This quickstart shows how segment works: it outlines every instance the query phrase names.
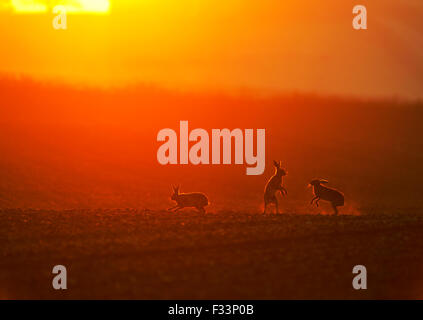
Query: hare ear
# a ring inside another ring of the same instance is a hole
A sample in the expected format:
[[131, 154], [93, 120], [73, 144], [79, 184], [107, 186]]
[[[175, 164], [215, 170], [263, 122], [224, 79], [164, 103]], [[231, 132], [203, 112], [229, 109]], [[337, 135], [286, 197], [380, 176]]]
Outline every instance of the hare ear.
[[328, 180], [324, 179], [321, 179], [319, 180], [321, 184], [322, 183], [327, 184], [328, 182]]
[[282, 168], [282, 161], [280, 159], [279, 163], [279, 167]]
[[273, 162], [275, 167], [278, 167], [276, 168], [280, 167], [280, 164], [276, 161], [274, 160]]

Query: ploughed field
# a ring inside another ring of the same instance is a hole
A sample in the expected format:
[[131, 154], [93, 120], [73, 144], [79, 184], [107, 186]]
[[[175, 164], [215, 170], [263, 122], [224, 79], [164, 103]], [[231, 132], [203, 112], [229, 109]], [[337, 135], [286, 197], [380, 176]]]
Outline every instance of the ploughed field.
[[[54, 211], [32, 210], [2, 210], [0, 216], [0, 298], [12, 298], [95, 299], [227, 299], [368, 298], [423, 298], [423, 215], [407, 212], [389, 214], [345, 215], [267, 214], [232, 212], [209, 213], [204, 215], [189, 210], [178, 213], [129, 209], [103, 210], [76, 210]], [[68, 291], [55, 291], [52, 287], [52, 267], [61, 264], [67, 266]], [[354, 265], [363, 265], [367, 267], [368, 290], [355, 291], [352, 287], [352, 270]]]

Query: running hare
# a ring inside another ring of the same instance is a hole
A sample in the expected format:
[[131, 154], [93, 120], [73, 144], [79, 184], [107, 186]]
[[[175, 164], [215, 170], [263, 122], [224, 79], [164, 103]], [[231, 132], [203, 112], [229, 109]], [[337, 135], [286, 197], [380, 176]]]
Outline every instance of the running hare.
[[281, 160], [279, 163], [274, 161], [275, 170], [275, 174], [270, 178], [266, 185], [264, 195], [264, 214], [266, 211], [267, 205], [271, 203], [275, 204], [276, 209], [276, 213], [279, 213], [278, 205], [278, 201], [276, 197], [276, 192], [279, 191], [281, 192], [282, 196], [284, 196], [287, 194], [287, 190], [282, 186], [282, 179], [287, 173], [282, 167]]
[[171, 197], [172, 200], [176, 201], [177, 205], [167, 210], [171, 211], [175, 212], [181, 209], [188, 207], [194, 207], [202, 213], [206, 213], [204, 207], [209, 204], [208, 198], [202, 193], [179, 193], [179, 186], [173, 188], [174, 193]]
[[318, 201], [323, 200], [331, 202], [332, 206], [334, 210], [334, 214], [337, 215], [338, 211], [337, 206], [344, 206], [344, 195], [340, 191], [321, 185], [329, 182], [323, 179], [315, 179], [310, 182], [310, 184], [313, 188], [313, 190], [315, 197], [312, 199], [310, 204], [312, 204], [315, 200], [318, 207]]

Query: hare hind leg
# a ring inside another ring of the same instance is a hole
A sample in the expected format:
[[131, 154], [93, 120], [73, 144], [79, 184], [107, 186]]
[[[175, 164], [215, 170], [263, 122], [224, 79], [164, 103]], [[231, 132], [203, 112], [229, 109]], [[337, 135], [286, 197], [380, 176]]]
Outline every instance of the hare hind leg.
[[278, 201], [276, 197], [274, 197], [274, 202], [276, 210], [276, 214], [280, 214], [279, 213]]
[[199, 212], [204, 214], [206, 212], [204, 208], [205, 207], [196, 207]]
[[265, 195], [264, 202], [264, 207], [263, 214], [267, 213], [266, 212], [266, 210], [269, 204], [275, 203], [276, 199], [276, 197], [266, 197]]
[[332, 205], [334, 211], [334, 215], [338, 215], [338, 211], [337, 207], [333, 202]]
[[273, 196], [273, 197], [265, 199], [265, 201], [264, 214], [266, 211], [266, 209], [268, 205], [273, 203], [275, 205], [275, 209], [277, 214], [279, 213], [278, 206], [278, 202], [276, 196]]
[[267, 197], [265, 195], [264, 200], [264, 205], [263, 214], [267, 214], [266, 213], [267, 206], [271, 203], [271, 200]]

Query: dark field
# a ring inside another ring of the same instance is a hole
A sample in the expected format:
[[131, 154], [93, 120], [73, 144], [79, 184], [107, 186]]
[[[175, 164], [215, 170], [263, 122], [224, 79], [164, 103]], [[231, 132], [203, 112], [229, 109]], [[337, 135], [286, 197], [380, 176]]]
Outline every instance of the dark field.
[[[369, 99], [326, 97], [310, 94], [287, 94], [264, 96], [247, 92], [238, 94], [173, 92], [146, 86], [106, 90], [55, 85], [22, 79], [0, 79], [0, 218], [0, 298], [61, 298], [213, 299], [358, 298], [362, 299], [423, 298], [423, 209], [422, 187], [423, 165], [422, 102], [391, 99]], [[157, 161], [157, 134], [163, 127], [178, 130], [179, 120], [189, 120], [190, 129], [199, 128], [266, 128], [266, 167], [263, 176], [246, 176], [244, 165], [160, 166]], [[282, 215], [261, 215], [264, 185], [274, 171], [271, 160], [281, 160], [288, 173], [283, 182], [289, 194], [280, 201]], [[306, 186], [314, 178], [328, 178], [329, 185], [344, 192], [346, 201], [339, 217], [330, 216], [331, 208], [324, 203], [318, 208], [308, 205], [313, 196]], [[206, 216], [188, 210], [174, 214], [165, 211], [170, 205], [171, 186], [181, 184], [182, 192], [204, 191], [211, 203]], [[52, 290], [52, 267], [59, 264], [67, 265], [69, 289], [63, 293]], [[356, 291], [352, 289], [353, 266], [366, 265], [368, 273], [368, 291]], [[117, 210], [112, 208], [138, 208], [134, 210]]]
[[[70, 210], [66, 211], [18, 210], [2, 210], [0, 216], [0, 298], [109, 299], [286, 299], [304, 298], [369, 299], [423, 298], [423, 215], [413, 213], [346, 215], [341, 216], [288, 214], [281, 215], [234, 212], [223, 212], [201, 215], [189, 210], [177, 214], [127, 209], [111, 210]], [[59, 292], [52, 289], [52, 267], [58, 264], [66, 265], [68, 270], [68, 290]], [[366, 265], [368, 273], [368, 291], [355, 291], [352, 287], [352, 267], [358, 264]]]

